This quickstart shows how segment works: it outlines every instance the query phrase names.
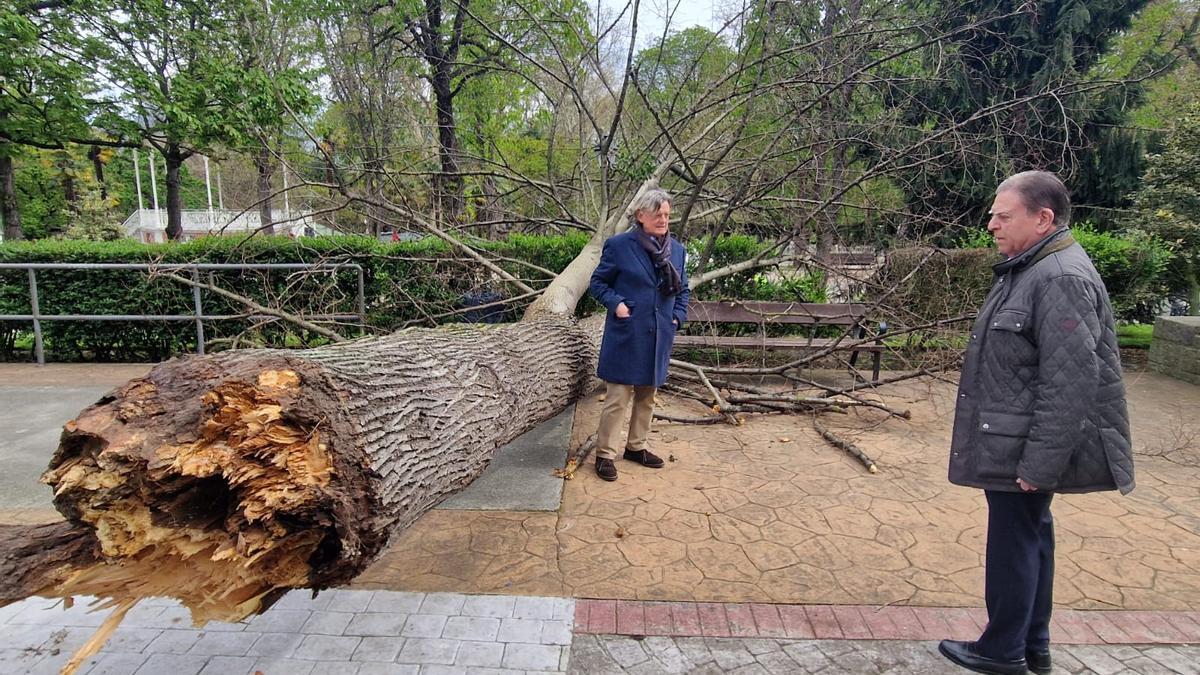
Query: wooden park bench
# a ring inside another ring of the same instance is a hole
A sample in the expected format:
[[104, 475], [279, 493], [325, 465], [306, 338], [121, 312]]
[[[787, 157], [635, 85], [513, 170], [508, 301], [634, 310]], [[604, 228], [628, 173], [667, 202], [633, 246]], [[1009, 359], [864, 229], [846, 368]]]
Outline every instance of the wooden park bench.
[[[674, 342], [676, 348], [715, 348], [732, 349], [816, 351], [828, 349], [851, 351], [849, 362], [852, 372], [859, 352], [870, 352], [873, 356], [872, 381], [878, 381], [881, 355], [884, 349], [882, 337], [886, 327], [882, 324], [873, 343], [853, 344], [867, 337], [866, 329], [868, 304], [829, 304], [786, 302], [726, 301], [702, 301], [692, 300], [688, 309], [688, 322], [691, 331], [699, 334], [677, 335]], [[767, 325], [796, 325], [810, 327], [809, 335], [801, 336], [771, 337], [766, 334]], [[730, 336], [716, 334], [715, 327], [722, 324], [748, 324], [756, 326], [756, 335]], [[818, 328], [828, 326], [840, 328], [846, 334], [842, 337], [815, 337]]]

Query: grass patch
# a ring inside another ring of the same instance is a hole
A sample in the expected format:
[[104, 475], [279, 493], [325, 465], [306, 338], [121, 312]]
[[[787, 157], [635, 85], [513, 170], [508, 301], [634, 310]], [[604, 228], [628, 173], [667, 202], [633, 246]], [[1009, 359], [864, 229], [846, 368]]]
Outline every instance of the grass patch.
[[1153, 324], [1146, 324], [1136, 323], [1134, 324], [1121, 324], [1117, 326], [1117, 331], [1119, 347], [1130, 348], [1149, 349], [1153, 335]]

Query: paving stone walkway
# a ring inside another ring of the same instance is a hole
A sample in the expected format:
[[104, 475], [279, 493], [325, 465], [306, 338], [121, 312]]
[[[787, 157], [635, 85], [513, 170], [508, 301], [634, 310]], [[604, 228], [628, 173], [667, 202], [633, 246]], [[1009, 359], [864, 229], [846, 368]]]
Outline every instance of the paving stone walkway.
[[[291, 592], [267, 612], [240, 623], [212, 622], [198, 629], [191, 626], [188, 611], [171, 600], [145, 599], [129, 613], [100, 653], [86, 661], [78, 672], [92, 675], [228, 675], [403, 674], [407, 675], [553, 673], [956, 673], [936, 651], [936, 639], [975, 637], [983, 617], [980, 611], [957, 608], [767, 605], [738, 603], [638, 602], [519, 596], [336, 590], [313, 596], [306, 592]], [[1104, 612], [1060, 610], [1053, 625], [1054, 657], [1061, 673], [1200, 673], [1200, 624], [1193, 612]], [[0, 673], [57, 674], [78, 648], [92, 636], [108, 611], [91, 611], [85, 598], [66, 609], [60, 601], [35, 598], [0, 609]]]

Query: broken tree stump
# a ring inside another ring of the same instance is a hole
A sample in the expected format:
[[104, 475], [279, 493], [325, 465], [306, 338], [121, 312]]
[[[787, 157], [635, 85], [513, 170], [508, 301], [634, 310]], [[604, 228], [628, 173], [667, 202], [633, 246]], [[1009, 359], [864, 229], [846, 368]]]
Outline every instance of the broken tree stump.
[[239, 350], [166, 362], [111, 393], [69, 422], [43, 480], [54, 489], [56, 505], [70, 523], [48, 534], [44, 545], [0, 540], [0, 565], [19, 560], [55, 573], [31, 574], [25, 588], [2, 597], [93, 595], [118, 600], [154, 596], [176, 597], [191, 609], [194, 622], [235, 621], [262, 610], [290, 588], [326, 588], [352, 579], [374, 559], [392, 535], [484, 470], [495, 449], [563, 409], [593, 385], [599, 331], [562, 317], [545, 316], [512, 324], [412, 330], [306, 350]]

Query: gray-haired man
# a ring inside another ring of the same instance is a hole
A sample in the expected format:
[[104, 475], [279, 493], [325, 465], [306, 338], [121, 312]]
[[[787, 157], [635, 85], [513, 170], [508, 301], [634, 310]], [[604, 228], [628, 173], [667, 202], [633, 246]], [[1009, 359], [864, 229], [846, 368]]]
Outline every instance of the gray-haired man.
[[988, 227], [1006, 260], [994, 266], [995, 283], [975, 322], [966, 353], [959, 387], [949, 467], [950, 482], [983, 489], [989, 506], [985, 566], [985, 599], [989, 622], [977, 642], [942, 640], [941, 653], [960, 666], [982, 673], [1050, 673], [1049, 631], [1054, 573], [1054, 536], [1050, 505], [1053, 494], [1120, 489], [1125, 494], [1134, 488], [1130, 435], [1113, 315], [1107, 292], [1089, 257], [1068, 231], [1070, 197], [1061, 180], [1049, 172], [1029, 171], [1007, 178], [997, 190]]

